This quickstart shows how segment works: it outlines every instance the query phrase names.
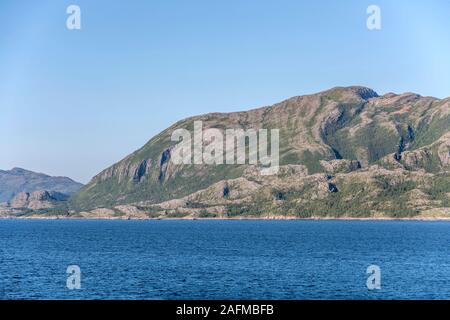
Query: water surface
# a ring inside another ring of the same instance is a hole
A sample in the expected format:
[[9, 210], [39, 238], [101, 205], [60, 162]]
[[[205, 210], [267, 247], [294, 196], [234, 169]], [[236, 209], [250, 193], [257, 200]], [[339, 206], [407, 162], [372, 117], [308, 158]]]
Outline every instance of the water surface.
[[[159, 221], [0, 220], [0, 299], [265, 299], [450, 299], [450, 222], [390, 221], [187, 221], [180, 220]], [[66, 289], [67, 265], [78, 265], [81, 269], [81, 290]], [[381, 290], [367, 290], [367, 267], [373, 264], [381, 267]]]

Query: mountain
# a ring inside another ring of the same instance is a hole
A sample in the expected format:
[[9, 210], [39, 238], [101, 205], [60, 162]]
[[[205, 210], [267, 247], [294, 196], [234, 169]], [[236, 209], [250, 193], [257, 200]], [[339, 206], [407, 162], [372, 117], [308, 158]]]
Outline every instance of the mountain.
[[34, 172], [19, 168], [13, 168], [12, 170], [4, 171], [0, 170], [0, 202], [7, 202], [12, 200], [17, 194], [22, 192], [31, 193], [35, 191], [44, 190], [56, 192], [69, 195], [78, 191], [83, 185], [80, 183], [76, 182], [69, 178], [65, 177], [53, 177], [40, 173]]
[[[157, 135], [141, 148], [97, 175], [69, 200], [74, 211], [93, 215], [138, 215], [152, 217], [231, 217], [236, 216], [261, 217], [409, 217], [428, 215], [450, 216], [450, 98], [444, 99], [425, 97], [412, 93], [379, 95], [370, 88], [356, 87], [336, 87], [316, 94], [294, 97], [273, 105], [243, 112], [205, 114], [180, 121]], [[175, 164], [171, 159], [177, 142], [171, 141], [171, 134], [177, 129], [183, 128], [193, 131], [194, 121], [202, 121], [204, 128], [231, 129], [279, 129], [280, 144], [279, 148], [280, 166], [277, 175], [262, 175], [258, 165], [239, 165]]]
[[62, 193], [51, 191], [53, 192], [49, 192], [45, 190], [39, 190], [31, 193], [25, 192], [21, 192], [16, 195], [10, 202], [9, 207], [13, 209], [25, 209], [38, 210], [47, 209], [64, 208], [64, 202], [70, 197], [67, 195]]

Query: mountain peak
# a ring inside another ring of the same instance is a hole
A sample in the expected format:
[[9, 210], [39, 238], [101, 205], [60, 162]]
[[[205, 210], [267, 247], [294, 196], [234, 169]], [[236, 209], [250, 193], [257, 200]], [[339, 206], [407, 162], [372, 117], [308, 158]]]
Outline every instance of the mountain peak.
[[13, 173], [27, 173], [32, 171], [30, 171], [19, 167], [15, 167], [11, 169], [10, 172]]
[[366, 100], [373, 98], [379, 97], [378, 93], [372, 89], [367, 87], [361, 86], [349, 86], [347, 87], [335, 87], [325, 91], [321, 92], [321, 94], [325, 94], [332, 97], [340, 100], [343, 99], [343, 100], [356, 97], [361, 99]]

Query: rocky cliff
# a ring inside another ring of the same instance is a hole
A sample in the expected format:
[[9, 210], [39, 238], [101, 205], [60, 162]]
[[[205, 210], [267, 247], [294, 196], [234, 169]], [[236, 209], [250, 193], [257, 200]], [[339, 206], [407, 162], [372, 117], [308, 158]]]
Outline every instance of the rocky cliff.
[[13, 209], [26, 209], [37, 210], [54, 208], [62, 206], [63, 202], [67, 200], [68, 196], [64, 194], [56, 192], [51, 192], [44, 190], [39, 190], [31, 193], [23, 192], [18, 193], [11, 201], [8, 206]]

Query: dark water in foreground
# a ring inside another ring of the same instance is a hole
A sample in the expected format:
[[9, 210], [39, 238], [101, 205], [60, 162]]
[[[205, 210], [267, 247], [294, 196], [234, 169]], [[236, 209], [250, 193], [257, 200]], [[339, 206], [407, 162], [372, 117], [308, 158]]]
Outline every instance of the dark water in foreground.
[[[0, 220], [0, 299], [22, 298], [29, 299], [266, 299], [420, 299], [450, 299], [450, 222], [378, 221], [80, 221]], [[381, 290], [367, 290], [367, 267], [373, 263], [381, 267]], [[81, 290], [67, 290], [67, 265], [78, 265], [81, 269]]]

